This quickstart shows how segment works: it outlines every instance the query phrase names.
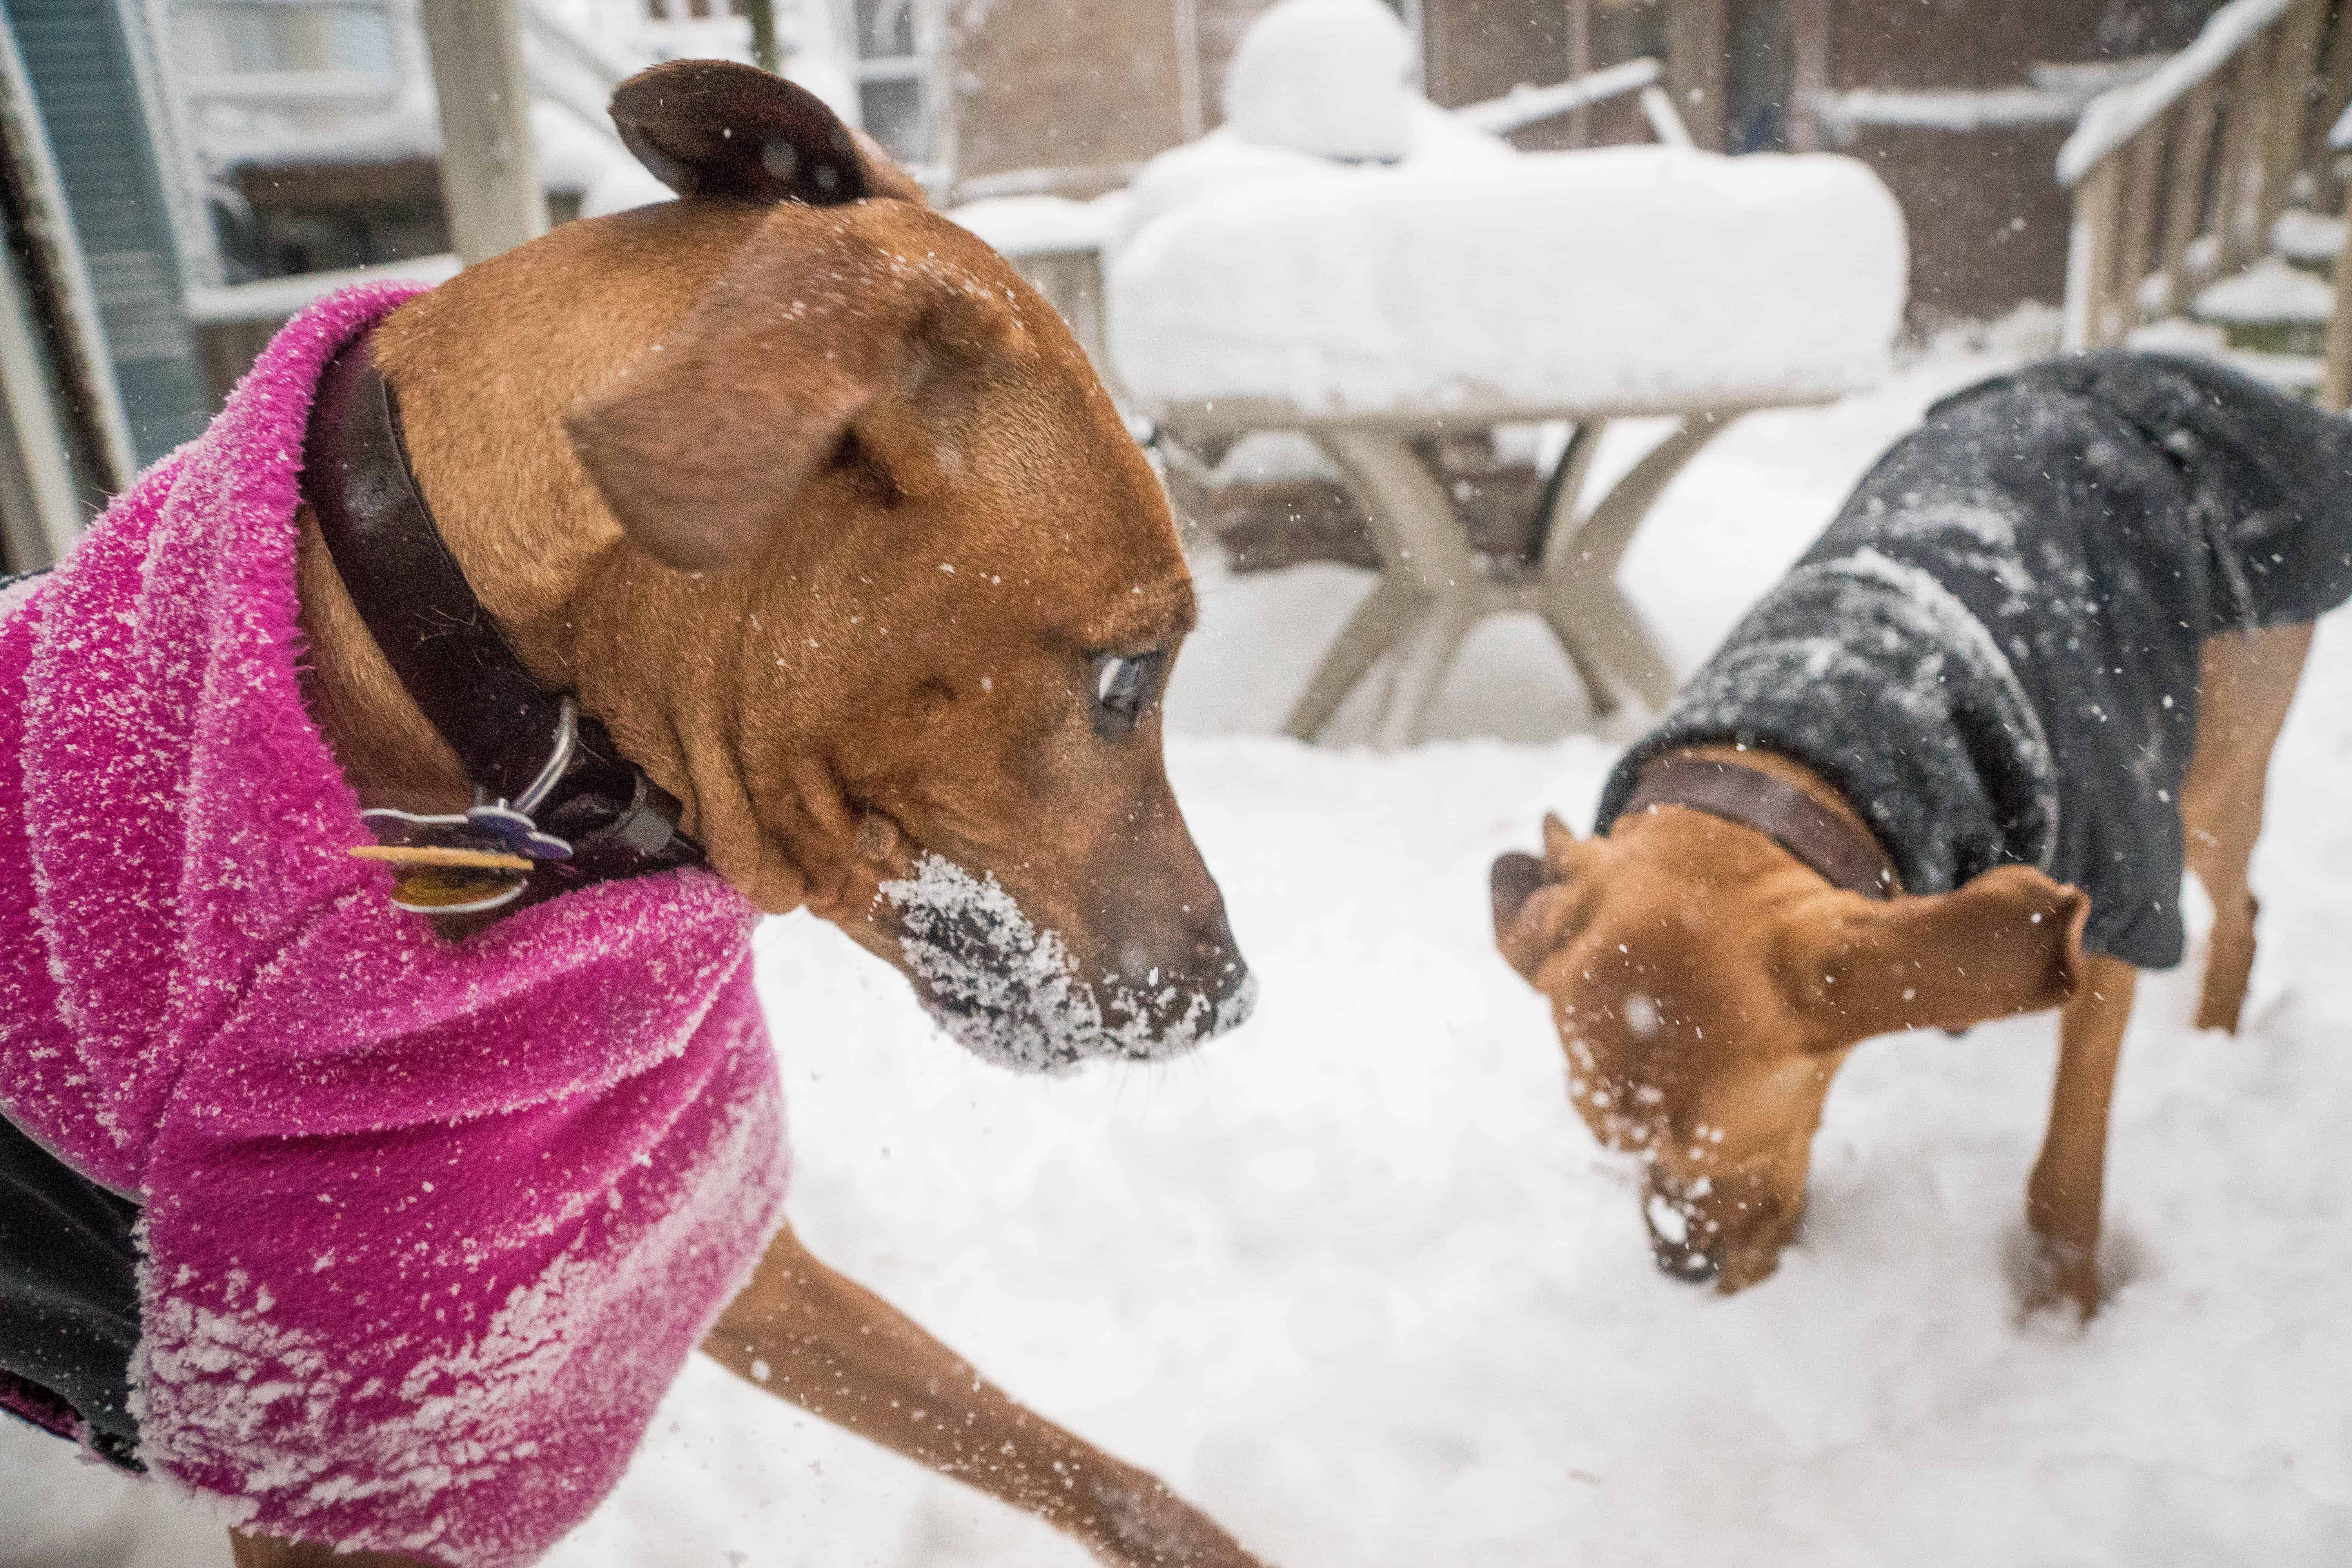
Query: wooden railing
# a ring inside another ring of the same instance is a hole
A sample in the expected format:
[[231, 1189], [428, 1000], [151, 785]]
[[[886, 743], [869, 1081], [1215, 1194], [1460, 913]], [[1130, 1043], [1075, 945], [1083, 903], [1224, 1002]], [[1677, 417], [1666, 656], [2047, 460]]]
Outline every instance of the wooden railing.
[[[2352, 97], [2352, 0], [2233, 0], [2210, 18], [2197, 40], [2149, 77], [2095, 98], [2060, 155], [2059, 178], [2075, 193], [2065, 316], [2066, 342], [2077, 349], [2119, 343], [2139, 324], [2176, 315], [2205, 283], [2240, 272], [2269, 249], [2271, 231], [2300, 179], [2306, 198], [2326, 210], [2340, 210], [2342, 197], [2328, 169], [2327, 132]], [[2320, 398], [2326, 406], [2343, 408], [2352, 371], [2352, 335], [2341, 330], [2352, 266], [2338, 265], [2336, 304]]]

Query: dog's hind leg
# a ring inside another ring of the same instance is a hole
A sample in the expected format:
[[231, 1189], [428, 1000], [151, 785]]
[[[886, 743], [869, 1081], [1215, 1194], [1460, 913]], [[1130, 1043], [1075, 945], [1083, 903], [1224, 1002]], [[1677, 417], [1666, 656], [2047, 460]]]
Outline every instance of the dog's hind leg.
[[2072, 1300], [2086, 1319], [2098, 1305], [2097, 1254], [2104, 1198], [2104, 1172], [2113, 1085], [2137, 984], [2137, 968], [2110, 956], [2090, 955], [2082, 988], [2062, 1012], [2060, 1056], [2046, 1139], [2028, 1183], [2027, 1215], [2035, 1241], [2034, 1276], [2026, 1291], [2029, 1309]]
[[1019, 1405], [904, 1315], [809, 1255], [787, 1226], [771, 1245], [746, 1289], [730, 1304], [701, 1348], [729, 1369], [795, 1405], [1044, 1520], [1074, 1536], [1112, 1568], [1263, 1568], [1228, 1535], [1147, 1472], [1115, 1459]]
[[2297, 686], [2312, 636], [2312, 624], [2301, 623], [2213, 637], [2202, 647], [2199, 724], [2196, 744], [2180, 805], [2188, 863], [2213, 903], [2215, 921], [2197, 1021], [2200, 1027], [2235, 1031], [2254, 954], [2257, 902], [2248, 884], [2248, 865], [2262, 827], [2268, 763]]

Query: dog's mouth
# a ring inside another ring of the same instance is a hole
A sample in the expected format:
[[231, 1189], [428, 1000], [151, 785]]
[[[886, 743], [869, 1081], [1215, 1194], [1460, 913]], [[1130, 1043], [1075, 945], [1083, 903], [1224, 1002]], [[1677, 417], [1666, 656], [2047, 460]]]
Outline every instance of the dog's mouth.
[[1656, 1174], [1643, 1201], [1643, 1216], [1656, 1266], [1667, 1278], [1695, 1285], [1710, 1285], [1724, 1294], [1735, 1293], [1769, 1277], [1776, 1270], [1781, 1250], [1793, 1240], [1803, 1213], [1801, 1200], [1792, 1208], [1759, 1194], [1727, 1207], [1708, 1177], [1683, 1181]]
[[1720, 1226], [1709, 1219], [1696, 1200], [1706, 1193], [1688, 1194], [1654, 1184], [1643, 1207], [1656, 1267], [1670, 1278], [1691, 1284], [1712, 1284], [1722, 1270]]
[[1088, 981], [1061, 934], [1038, 929], [992, 875], [978, 876], [936, 854], [924, 854], [908, 878], [882, 883], [879, 891], [898, 916], [900, 950], [927, 1009], [950, 1036], [981, 1058], [1023, 1072], [1061, 1072], [1096, 1057], [1152, 1061], [1174, 1057], [1244, 1022], [1255, 1005], [1256, 982], [1234, 954], [1212, 980], [1147, 968], [1140, 980], [1109, 973]]

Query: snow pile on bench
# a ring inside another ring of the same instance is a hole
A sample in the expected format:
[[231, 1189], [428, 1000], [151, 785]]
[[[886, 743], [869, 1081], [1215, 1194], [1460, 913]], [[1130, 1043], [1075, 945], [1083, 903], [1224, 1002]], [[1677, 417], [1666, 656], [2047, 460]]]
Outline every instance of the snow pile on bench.
[[983, 198], [955, 206], [946, 215], [1009, 258], [1103, 250], [1118, 228], [1129, 201], [1125, 191], [1115, 191], [1087, 202], [1050, 195], [1027, 195]]
[[1123, 194], [1128, 199], [1110, 232], [1108, 249], [1119, 249], [1162, 216], [1206, 197], [1213, 197], [1247, 185], [1307, 179], [1433, 170], [1456, 164], [1513, 163], [1521, 155], [1506, 141], [1469, 126], [1415, 95], [1405, 106], [1411, 142], [1395, 165], [1351, 165], [1293, 148], [1247, 141], [1229, 123], [1198, 140], [1161, 153], [1146, 163]]
[[1407, 84], [1412, 43], [1394, 13], [1376, 0], [1281, 0], [1255, 18], [1236, 49], [1223, 89], [1224, 123], [1195, 141], [1162, 153], [1148, 162], [1133, 181], [1108, 247], [1119, 248], [1160, 216], [1202, 198], [1250, 184], [1327, 175], [1365, 166], [1420, 167], [1447, 163], [1506, 161], [1517, 156], [1512, 145], [1435, 106]]
[[1899, 208], [1864, 164], [1833, 155], [1726, 157], [1682, 149], [1642, 147], [1524, 156], [1432, 167], [1327, 168], [1195, 199], [1153, 219], [1115, 258], [1108, 283], [1113, 359], [1129, 392], [1150, 409], [1237, 401], [1317, 417], [1418, 410], [1656, 412], [1811, 401], [1867, 386], [1883, 375], [1904, 304], [1906, 256]]
[[1415, 96], [1406, 84], [1413, 48], [1411, 37], [1396, 15], [1374, 0], [1282, 0], [1255, 18], [1236, 49], [1226, 78], [1223, 101], [1227, 121], [1243, 141], [1341, 160], [1391, 161], [1407, 156], [1414, 139], [1409, 106]]

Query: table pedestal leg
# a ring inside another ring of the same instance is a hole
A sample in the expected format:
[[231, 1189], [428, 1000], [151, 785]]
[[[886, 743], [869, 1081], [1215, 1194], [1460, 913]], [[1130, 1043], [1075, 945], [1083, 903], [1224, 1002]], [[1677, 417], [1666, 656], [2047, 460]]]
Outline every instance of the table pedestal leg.
[[[1673, 479], [1738, 417], [1736, 412], [1703, 411], [1689, 415], [1580, 519], [1573, 513], [1578, 498], [1571, 487], [1559, 487], [1547, 524], [1540, 591], [1541, 613], [1589, 687], [1596, 714], [1606, 714], [1615, 706], [1606, 684], [1621, 685], [1655, 712], [1670, 699], [1677, 682], [1647, 624], [1615, 583], [1617, 571], [1634, 535]], [[1596, 669], [1606, 672], [1596, 685]]]
[[1590, 510], [1580, 513], [1579, 496], [1602, 424], [1594, 420], [1578, 429], [1546, 494], [1542, 559], [1532, 578], [1495, 581], [1470, 547], [1468, 529], [1442, 480], [1412, 449], [1412, 430], [1375, 426], [1319, 427], [1313, 437], [1338, 464], [1369, 525], [1381, 564], [1381, 582], [1349, 618], [1290, 712], [1286, 731], [1303, 740], [1318, 738], [1353, 689], [1393, 652], [1400, 658], [1375, 723], [1375, 740], [1387, 745], [1417, 739], [1464, 640], [1479, 620], [1507, 609], [1534, 610], [1545, 620], [1578, 672], [1596, 717], [1612, 712], [1622, 689], [1656, 710], [1671, 698], [1675, 680], [1652, 631], [1615, 582], [1615, 574], [1634, 534], [1673, 478], [1738, 416], [1704, 410], [1689, 416]]
[[1310, 742], [1318, 736], [1348, 696], [1386, 654], [1411, 637], [1426, 615], [1432, 596], [1401, 577], [1383, 574], [1370, 595], [1360, 603], [1323, 658], [1285, 723], [1285, 733]]
[[1431, 710], [1470, 629], [1489, 612], [1475, 586], [1465, 585], [1441, 596], [1425, 618], [1422, 633], [1399, 654], [1394, 683], [1373, 733], [1376, 745], [1408, 744], [1423, 737]]

